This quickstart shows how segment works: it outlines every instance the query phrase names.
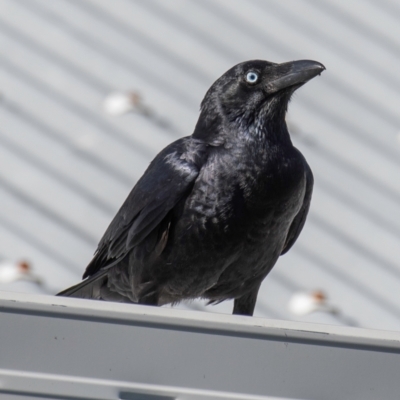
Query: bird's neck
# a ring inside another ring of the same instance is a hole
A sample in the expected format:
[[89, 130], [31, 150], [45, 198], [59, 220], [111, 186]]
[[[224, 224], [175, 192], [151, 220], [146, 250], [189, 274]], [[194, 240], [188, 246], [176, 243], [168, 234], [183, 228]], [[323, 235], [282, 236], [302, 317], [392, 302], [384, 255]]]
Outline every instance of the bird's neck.
[[224, 126], [224, 121], [223, 116], [214, 109], [208, 108], [203, 108], [201, 112], [194, 131], [192, 135], [193, 138], [200, 140], [211, 146], [218, 146], [224, 143], [225, 139]]
[[244, 115], [239, 119], [233, 121], [231, 130], [236, 133], [232, 139], [236, 141], [238, 140], [245, 141], [252, 143], [256, 146], [264, 147], [290, 147], [292, 144], [285, 119], [285, 112], [274, 112], [266, 107], [250, 115]]
[[244, 140], [252, 141], [257, 144], [267, 146], [267, 147], [279, 145], [286, 147], [287, 146], [292, 146], [292, 144], [285, 119], [256, 118], [252, 124], [241, 126], [238, 130], [239, 137], [240, 137]]
[[250, 114], [243, 113], [229, 119], [223, 116], [215, 110], [208, 109], [204, 116], [201, 114], [194, 131], [193, 137], [201, 140], [212, 146], [218, 146], [223, 145], [228, 146], [238, 141], [243, 141], [254, 142], [255, 145], [268, 147], [277, 145], [286, 146], [292, 146], [292, 144], [286, 123], [284, 113], [272, 113], [267, 109], [262, 109], [256, 113]]

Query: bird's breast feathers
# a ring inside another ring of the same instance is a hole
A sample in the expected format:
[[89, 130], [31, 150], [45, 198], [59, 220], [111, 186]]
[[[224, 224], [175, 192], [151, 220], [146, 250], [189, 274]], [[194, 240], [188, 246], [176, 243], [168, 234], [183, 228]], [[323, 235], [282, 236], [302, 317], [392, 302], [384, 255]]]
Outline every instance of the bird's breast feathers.
[[232, 152], [225, 154], [211, 154], [207, 161], [200, 171], [187, 202], [187, 206], [194, 214], [192, 218], [196, 215], [204, 221], [217, 221], [226, 220], [231, 222], [246, 221], [253, 218], [258, 219], [269, 218], [272, 209], [276, 215], [283, 214], [288, 217], [294, 217], [301, 206], [304, 195], [306, 181], [303, 161], [294, 151], [293, 156], [282, 158], [277, 161], [266, 156], [264, 163], [262, 154], [258, 159], [243, 157], [232, 157]]

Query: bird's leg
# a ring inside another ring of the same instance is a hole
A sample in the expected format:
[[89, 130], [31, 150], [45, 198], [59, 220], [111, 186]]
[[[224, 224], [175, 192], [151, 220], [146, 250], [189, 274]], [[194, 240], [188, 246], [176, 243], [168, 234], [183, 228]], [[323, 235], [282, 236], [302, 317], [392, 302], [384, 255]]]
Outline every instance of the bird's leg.
[[152, 283], [149, 282], [144, 286], [140, 292], [138, 303], [139, 304], [146, 305], [150, 305], [157, 306], [159, 301], [159, 294], [158, 287]]
[[242, 296], [242, 297], [234, 299], [234, 303], [233, 314], [239, 315], [243, 315], [252, 316], [253, 314], [257, 298], [258, 292], [260, 285], [259, 283], [258, 285], [249, 292]]
[[157, 291], [144, 297], [141, 297], [138, 302], [138, 304], [145, 305], [147, 305], [158, 306], [159, 298]]

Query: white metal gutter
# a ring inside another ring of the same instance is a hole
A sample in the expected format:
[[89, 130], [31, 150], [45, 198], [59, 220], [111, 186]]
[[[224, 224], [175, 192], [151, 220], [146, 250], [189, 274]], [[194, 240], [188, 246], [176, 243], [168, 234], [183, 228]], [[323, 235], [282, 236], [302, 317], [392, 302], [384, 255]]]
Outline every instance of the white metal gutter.
[[400, 399], [400, 333], [235, 316], [47, 296], [42, 296], [2, 292], [0, 296], [0, 399], [122, 399], [126, 400], [217, 399], [290, 399], [337, 400]]

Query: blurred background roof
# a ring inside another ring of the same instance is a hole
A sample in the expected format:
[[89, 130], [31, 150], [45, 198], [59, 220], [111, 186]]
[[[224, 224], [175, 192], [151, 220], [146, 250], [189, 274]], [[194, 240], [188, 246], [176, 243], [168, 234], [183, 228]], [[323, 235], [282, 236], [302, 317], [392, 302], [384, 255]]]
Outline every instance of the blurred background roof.
[[[209, 86], [234, 64], [251, 59], [265, 59], [276, 62], [313, 58], [328, 67], [325, 73], [299, 90], [290, 105], [288, 123], [294, 142], [306, 157], [315, 174], [315, 190], [310, 214], [305, 229], [293, 249], [279, 261], [261, 288], [255, 316], [349, 325], [381, 329], [400, 330], [400, 67], [400, 4], [393, 0], [327, 0], [323, 1], [275, 0], [138, 0], [0, 0], [0, 257], [0, 290], [54, 293], [78, 281], [105, 229], [134, 184], [154, 156], [172, 140], [191, 134], [196, 121], [200, 102]], [[226, 302], [216, 306], [207, 307], [208, 311], [231, 313], [232, 303]], [[203, 302], [195, 302], [181, 307], [205, 309]]]

